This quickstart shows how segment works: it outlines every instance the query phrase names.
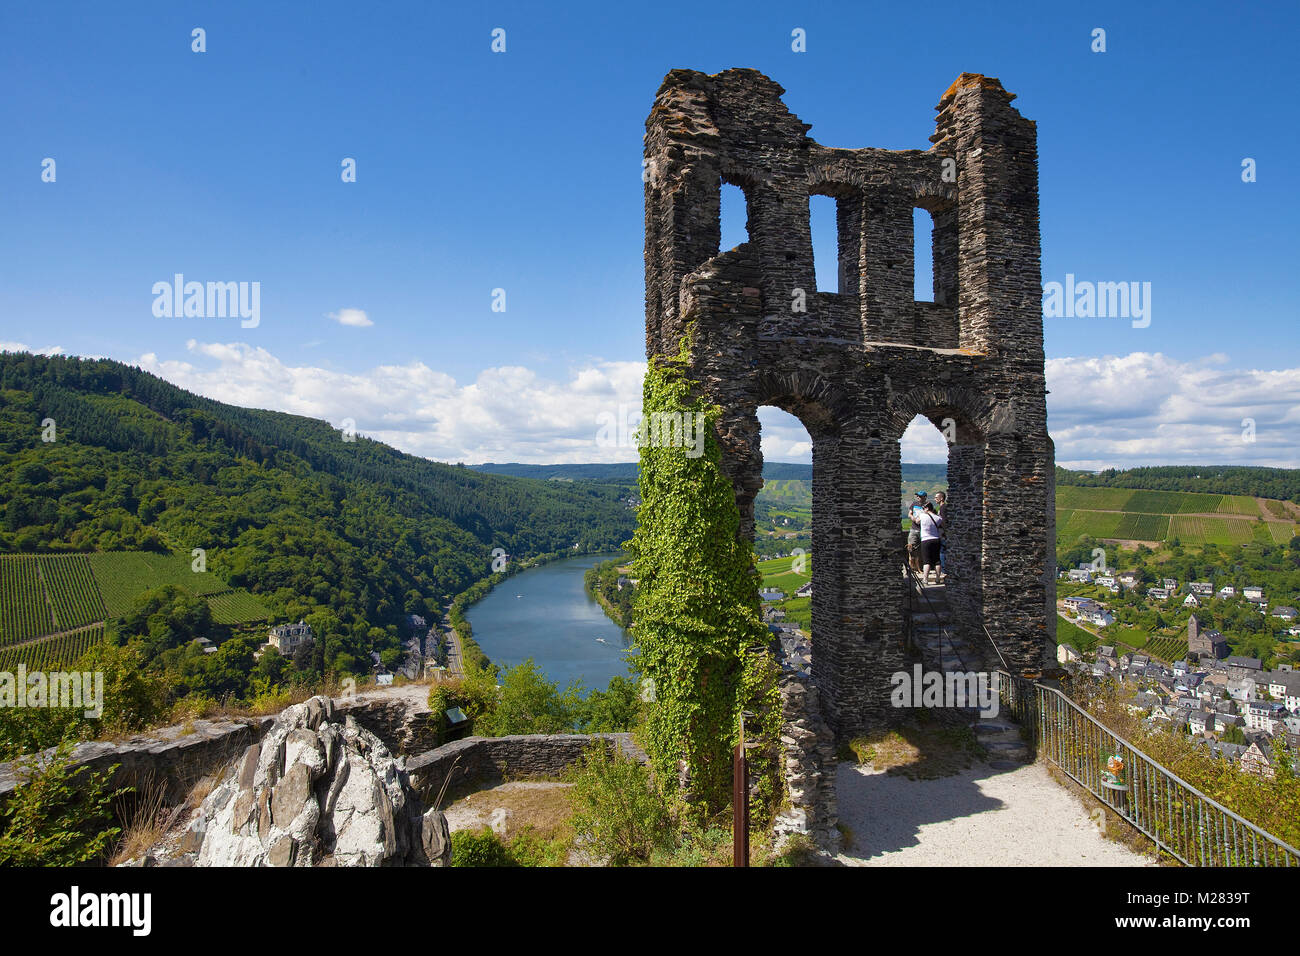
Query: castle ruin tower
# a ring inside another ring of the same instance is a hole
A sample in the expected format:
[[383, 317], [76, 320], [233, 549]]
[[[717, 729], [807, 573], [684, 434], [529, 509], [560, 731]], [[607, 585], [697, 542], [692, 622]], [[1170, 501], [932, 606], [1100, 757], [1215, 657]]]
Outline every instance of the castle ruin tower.
[[[690, 329], [690, 374], [704, 397], [724, 410], [717, 434], [741, 516], [740, 534], [753, 539], [753, 500], [762, 483], [758, 407], [775, 405], [800, 418], [813, 442], [813, 673], [827, 719], [840, 738], [899, 717], [890, 705], [890, 674], [905, 668], [906, 583], [901, 574], [900, 437], [915, 415], [924, 415], [949, 438], [949, 599], [956, 626], [972, 645], [988, 647], [988, 668], [1000, 661], [979, 630], [986, 627], [1007, 663], [1018, 673], [1040, 672], [1053, 642], [1055, 615], [1053, 449], [1046, 427], [1035, 124], [1020, 115], [997, 79], [965, 73], [942, 95], [929, 150], [842, 149], [819, 145], [781, 100], [783, 88], [756, 70], [732, 69], [714, 75], [675, 69], [665, 77], [645, 126], [646, 356], [676, 355]], [[809, 196], [830, 196], [837, 204], [838, 291], [816, 292], [809, 218]], [[914, 300], [913, 209], [920, 207], [933, 216], [934, 301]], [[721, 184], [737, 185], [746, 197], [748, 241], [730, 250], [719, 249]]]

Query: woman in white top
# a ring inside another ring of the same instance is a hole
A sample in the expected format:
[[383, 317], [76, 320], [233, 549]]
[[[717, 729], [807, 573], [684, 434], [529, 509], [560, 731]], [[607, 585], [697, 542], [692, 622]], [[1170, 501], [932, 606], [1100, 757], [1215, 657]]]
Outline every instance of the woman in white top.
[[[936, 513], [932, 505], [927, 502], [917, 514], [916, 519], [919, 526], [922, 564], [922, 579], [925, 584], [938, 584], [939, 551], [941, 532], [943, 522], [941, 517]], [[935, 580], [931, 580], [931, 568], [934, 568]]]

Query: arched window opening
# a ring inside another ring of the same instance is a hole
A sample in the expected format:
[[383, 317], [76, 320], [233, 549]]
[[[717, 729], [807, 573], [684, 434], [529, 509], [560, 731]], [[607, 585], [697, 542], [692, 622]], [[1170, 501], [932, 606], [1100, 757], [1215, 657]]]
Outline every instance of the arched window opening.
[[900, 439], [901, 477], [900, 502], [903, 530], [908, 535], [907, 560], [914, 575], [925, 585], [942, 585], [945, 578], [947, 536], [945, 526], [949, 520], [947, 501], [949, 442], [955, 439], [956, 422], [944, 422], [950, 433], [948, 437], [926, 417], [918, 415], [910, 423]]
[[783, 663], [806, 673], [811, 666], [812, 644], [813, 503], [812, 442], [803, 424], [795, 417], [775, 407], [762, 407], [759, 412], [764, 462], [764, 483], [755, 500], [755, 549], [761, 574], [760, 595], [764, 622], [768, 627]]
[[721, 187], [720, 200], [720, 252], [728, 251], [750, 240], [748, 216], [748, 200], [741, 186], [723, 182]]
[[913, 209], [914, 263], [914, 300], [921, 302], [938, 302], [941, 297], [936, 294], [934, 236], [934, 218], [928, 210], [917, 207]]
[[844, 291], [841, 286], [839, 235], [837, 215], [837, 201], [833, 197], [818, 195], [809, 195], [809, 218], [817, 292], [837, 293]]

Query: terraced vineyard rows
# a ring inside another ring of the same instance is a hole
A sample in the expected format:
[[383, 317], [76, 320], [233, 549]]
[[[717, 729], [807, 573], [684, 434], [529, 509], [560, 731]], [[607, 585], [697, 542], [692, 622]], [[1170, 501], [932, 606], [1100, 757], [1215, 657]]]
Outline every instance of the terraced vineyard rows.
[[1288, 523], [1285, 524], [1274, 522], [1267, 525], [1273, 544], [1287, 544], [1299, 532], [1295, 525]]
[[0, 607], [0, 647], [31, 639], [54, 630], [53, 619], [35, 557], [26, 555], [0, 556], [0, 594], [5, 598]]
[[1291, 512], [1283, 501], [1259, 500], [1249, 496], [1157, 491], [1095, 487], [1061, 486], [1056, 489], [1056, 528], [1058, 544], [1071, 545], [1084, 535], [1100, 539], [1160, 542], [1177, 538], [1185, 545], [1286, 544], [1297, 532], [1297, 524], [1290, 519]]
[[160, 554], [141, 552], [108, 552], [89, 555], [90, 566], [101, 593], [109, 615], [115, 617], [126, 614], [130, 610], [135, 597], [146, 591], [169, 583], [200, 596], [222, 592], [230, 588], [215, 574], [193, 572], [189, 558], [182, 555]]
[[208, 603], [213, 615], [213, 620], [220, 624], [233, 625], [251, 623], [268, 620], [268, 610], [256, 596], [246, 591], [233, 589], [222, 593], [208, 596]]
[[1185, 659], [1188, 653], [1188, 641], [1173, 637], [1157, 637], [1148, 642], [1145, 649], [1148, 654], [1162, 661], [1169, 663]]
[[41, 575], [53, 604], [55, 630], [68, 630], [104, 620], [107, 615], [86, 556], [82, 554], [42, 555], [37, 559]]
[[1241, 515], [1254, 518], [1260, 516], [1260, 509], [1256, 498], [1245, 496], [1224, 495], [1217, 509], [1220, 513]]
[[1125, 513], [1119, 523], [1116, 532], [1116, 537], [1124, 539], [1151, 541], [1164, 540], [1168, 533], [1170, 521], [1169, 516], [1164, 514], [1135, 514]]
[[1214, 511], [1221, 496], [1213, 495], [1194, 495], [1195, 499], [1204, 499], [1208, 507], [1201, 507], [1185, 500], [1187, 496], [1182, 493], [1140, 490], [1132, 492], [1130, 498], [1118, 509], [1127, 512], [1167, 515], [1177, 513], [1183, 508], [1191, 507], [1193, 511]]
[[30, 670], [51, 670], [71, 665], [104, 637], [104, 626], [100, 624], [64, 634], [59, 634], [18, 646], [0, 649], [0, 671], [14, 672], [20, 663]]
[[1126, 503], [1134, 494], [1133, 490], [1095, 487], [1060, 486], [1056, 487], [1056, 505], [1058, 509], [1081, 508], [1085, 509], [1123, 511]]
[[207, 600], [216, 623], [234, 627], [268, 620], [269, 611], [258, 597], [242, 589], [232, 589], [217, 574], [192, 572], [188, 556], [137, 552], [108, 553], [45, 555], [0, 555], [0, 648], [10, 647], [24, 655], [36, 654], [35, 647], [14, 647], [47, 635], [55, 635], [48, 651], [62, 660], [82, 646], [63, 633], [127, 614], [140, 593], [170, 583]]
[[1176, 493], [1181, 495], [1178, 512], [1185, 514], [1209, 513], [1216, 512], [1222, 499], [1222, 495], [1199, 493]]
[[1254, 522], [1241, 518], [1210, 518], [1182, 515], [1175, 515], [1170, 520], [1170, 534], [1184, 541], [1202, 541], [1224, 546], [1249, 543], [1254, 539]]

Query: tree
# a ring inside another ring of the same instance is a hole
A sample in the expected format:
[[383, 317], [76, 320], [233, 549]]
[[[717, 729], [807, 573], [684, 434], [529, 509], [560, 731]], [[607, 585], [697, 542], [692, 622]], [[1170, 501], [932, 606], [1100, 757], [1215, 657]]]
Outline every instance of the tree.
[[573, 731], [573, 710], [577, 702], [577, 688], [571, 686], [562, 695], [556, 682], [548, 681], [532, 658], [504, 672], [499, 696], [494, 707], [475, 725], [476, 731], [491, 736], [504, 736], [514, 734], [553, 734]]
[[608, 733], [629, 731], [637, 724], [642, 705], [638, 683], [621, 676], [614, 676], [605, 691], [593, 690], [578, 707], [575, 715], [577, 728], [584, 733]]

